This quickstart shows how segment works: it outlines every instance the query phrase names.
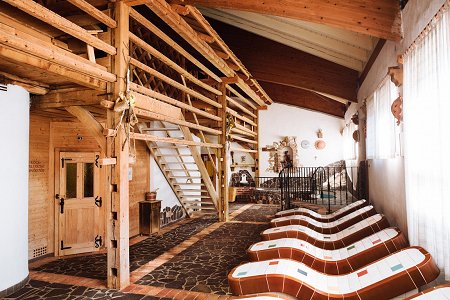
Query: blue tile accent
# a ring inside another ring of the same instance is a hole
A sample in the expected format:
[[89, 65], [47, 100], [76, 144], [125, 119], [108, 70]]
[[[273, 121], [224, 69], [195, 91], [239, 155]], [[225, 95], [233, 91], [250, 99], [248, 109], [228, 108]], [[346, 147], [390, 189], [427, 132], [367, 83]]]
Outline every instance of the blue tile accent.
[[276, 244], [272, 244], [267, 247], [270, 248], [277, 246], [276, 245]]
[[347, 250], [351, 250], [355, 248], [355, 245], [353, 245], [349, 247], [348, 246]]
[[399, 265], [396, 265], [392, 267], [391, 268], [391, 269], [393, 272], [403, 268], [403, 265], [401, 264], [397, 264]]
[[307, 276], [307, 272], [304, 271], [300, 269], [298, 269], [297, 272], [305, 276]]
[[246, 275], [248, 273], [246, 272], [239, 272], [237, 275], [237, 277]]

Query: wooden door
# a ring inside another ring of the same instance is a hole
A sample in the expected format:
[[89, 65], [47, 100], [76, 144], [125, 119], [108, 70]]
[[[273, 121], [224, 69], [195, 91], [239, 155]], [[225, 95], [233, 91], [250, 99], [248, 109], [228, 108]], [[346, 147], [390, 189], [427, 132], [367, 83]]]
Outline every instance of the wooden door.
[[100, 173], [99, 168], [95, 163], [98, 153], [74, 152], [60, 152], [59, 192], [56, 196], [57, 201], [56, 206], [58, 218], [58, 247], [60, 256], [79, 253], [96, 251], [100, 248], [102, 241], [100, 235], [100, 208], [102, 204], [100, 193]]

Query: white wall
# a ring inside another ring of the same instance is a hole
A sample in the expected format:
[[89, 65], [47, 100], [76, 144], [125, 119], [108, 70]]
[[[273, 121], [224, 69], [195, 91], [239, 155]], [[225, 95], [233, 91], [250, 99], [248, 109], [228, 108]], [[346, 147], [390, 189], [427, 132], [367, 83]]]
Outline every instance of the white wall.
[[150, 190], [153, 191], [158, 188], [157, 195], [157, 199], [162, 200], [161, 205], [161, 209], [165, 209], [167, 207], [172, 207], [176, 205], [180, 205], [180, 204], [177, 198], [157, 164], [152, 155], [150, 161]]
[[[299, 151], [298, 156], [300, 165], [307, 167], [323, 166], [343, 159], [343, 138], [341, 132], [345, 124], [343, 119], [283, 104], [274, 103], [265, 110], [259, 111], [259, 141], [260, 161], [259, 166], [260, 172], [260, 176], [275, 176], [274, 172], [265, 171], [268, 167], [269, 152], [264, 152], [260, 149], [275, 142], [279, 142], [284, 136], [295, 136]], [[318, 140], [317, 136], [317, 132], [319, 128], [323, 131], [323, 139], [326, 143], [325, 149], [321, 150], [315, 150], [314, 143]], [[310, 141], [310, 145], [309, 149], [304, 149], [299, 145], [304, 138]]]
[[8, 92], [0, 91], [0, 103], [3, 108], [0, 120], [0, 128], [2, 128], [2, 140], [0, 150], [0, 157], [2, 157], [2, 165], [0, 169], [0, 210], [1, 214], [0, 221], [0, 238], [2, 247], [0, 249], [0, 291], [3, 291], [25, 279], [28, 275], [28, 172], [29, 150], [29, 93], [21, 87], [8, 85]]

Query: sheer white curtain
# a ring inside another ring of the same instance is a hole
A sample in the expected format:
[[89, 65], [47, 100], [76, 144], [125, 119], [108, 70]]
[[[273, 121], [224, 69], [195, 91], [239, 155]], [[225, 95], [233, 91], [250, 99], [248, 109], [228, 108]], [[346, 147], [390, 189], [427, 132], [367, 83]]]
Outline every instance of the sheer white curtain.
[[[344, 159], [347, 160], [356, 160], [357, 158], [357, 144], [353, 138], [353, 133], [356, 129], [356, 125], [352, 122], [350, 122], [350, 123], [346, 125], [343, 131], [344, 143]], [[360, 134], [360, 138], [362, 136], [361, 132]]]
[[368, 98], [366, 102], [367, 114], [367, 137], [366, 144], [367, 158], [383, 159], [395, 157], [396, 152], [397, 130], [394, 117], [391, 112], [391, 107], [392, 103], [398, 96], [398, 91], [396, 86], [390, 81], [390, 77], [387, 76], [375, 91], [372, 96]]
[[440, 268], [445, 271], [446, 280], [450, 280], [450, 23], [449, 2], [432, 22], [424, 35], [406, 54], [404, 58], [404, 105], [405, 167], [407, 211], [409, 240], [412, 245], [421, 245], [430, 252]]

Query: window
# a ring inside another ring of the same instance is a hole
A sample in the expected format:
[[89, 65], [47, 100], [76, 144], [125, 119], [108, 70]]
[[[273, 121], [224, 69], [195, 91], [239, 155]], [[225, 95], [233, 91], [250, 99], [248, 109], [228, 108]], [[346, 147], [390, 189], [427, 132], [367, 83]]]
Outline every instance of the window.
[[450, 147], [450, 80], [450, 4], [447, 2], [415, 44], [410, 48], [404, 57], [404, 96], [403, 105], [404, 109], [405, 171], [406, 200], [408, 231], [408, 237], [411, 245], [420, 245], [429, 251], [439, 267], [444, 271], [446, 280], [450, 280], [450, 219], [448, 215], [450, 211], [450, 175], [449, 171], [450, 161], [449, 151]]
[[398, 91], [396, 86], [390, 81], [390, 77], [387, 76], [373, 94], [366, 100], [367, 114], [367, 130], [366, 149], [367, 158], [372, 159], [385, 159], [395, 157], [398, 147], [397, 143], [398, 129], [391, 111], [392, 102], [398, 97]]
[[356, 160], [358, 151], [357, 150], [357, 145], [358, 145], [353, 138], [353, 134], [356, 129], [356, 125], [351, 121], [350, 123], [346, 125], [343, 131], [344, 143], [344, 159], [347, 160]]

